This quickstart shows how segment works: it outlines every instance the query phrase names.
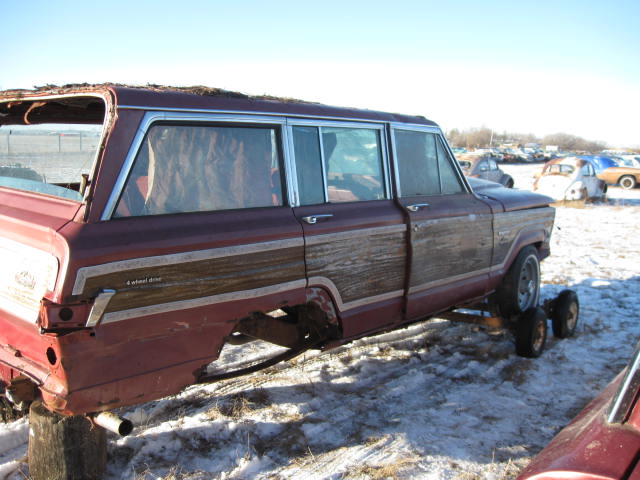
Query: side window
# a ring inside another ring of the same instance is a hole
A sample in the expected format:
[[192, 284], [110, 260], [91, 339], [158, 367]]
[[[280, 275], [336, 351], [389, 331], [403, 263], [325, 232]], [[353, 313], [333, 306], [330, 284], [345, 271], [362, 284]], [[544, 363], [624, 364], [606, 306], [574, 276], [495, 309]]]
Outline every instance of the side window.
[[437, 135], [425, 132], [396, 129], [394, 132], [396, 155], [399, 176], [401, 196], [406, 197], [425, 195], [434, 195], [463, 193], [464, 189], [453, 165], [453, 160]]
[[323, 203], [325, 201], [321, 151], [320, 146], [320, 137], [317, 127], [311, 127], [297, 126], [293, 128], [293, 137], [299, 195], [301, 205], [310, 205]]
[[395, 130], [395, 145], [400, 184], [401, 196], [406, 197], [422, 195], [435, 195], [440, 194], [436, 140], [435, 135], [423, 132], [403, 130]]
[[[385, 193], [380, 134], [377, 129], [333, 127], [306, 127], [294, 126], [293, 133], [295, 158], [301, 205], [309, 205], [325, 201], [324, 187], [326, 181], [326, 202], [343, 202], [385, 199]], [[324, 166], [324, 180], [322, 174], [322, 166]]]
[[454, 161], [444, 146], [441, 139], [437, 138], [437, 149], [439, 170], [441, 187], [441, 193], [446, 195], [451, 194], [457, 194], [465, 192], [465, 191], [453, 165]]
[[119, 217], [236, 209], [283, 205], [277, 132], [274, 127], [252, 126], [174, 125], [156, 124], [149, 129], [143, 141], [113, 216]]

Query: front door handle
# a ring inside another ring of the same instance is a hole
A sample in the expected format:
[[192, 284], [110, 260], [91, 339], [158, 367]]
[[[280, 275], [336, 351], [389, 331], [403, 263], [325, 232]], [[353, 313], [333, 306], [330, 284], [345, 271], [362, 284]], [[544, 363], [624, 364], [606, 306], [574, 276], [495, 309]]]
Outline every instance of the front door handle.
[[314, 215], [306, 216], [302, 217], [303, 221], [309, 224], [315, 224], [320, 220], [328, 219], [334, 216], [332, 215], [334, 214], [318, 214]]
[[427, 203], [418, 203], [416, 204], [409, 205], [405, 208], [410, 211], [412, 212], [416, 212], [423, 208], [425, 208], [429, 207], [429, 204]]

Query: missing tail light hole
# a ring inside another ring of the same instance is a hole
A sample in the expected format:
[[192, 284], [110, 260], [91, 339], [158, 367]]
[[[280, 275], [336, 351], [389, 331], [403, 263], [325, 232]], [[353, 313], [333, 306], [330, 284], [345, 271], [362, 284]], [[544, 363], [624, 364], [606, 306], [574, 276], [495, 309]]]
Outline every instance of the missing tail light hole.
[[65, 307], [60, 310], [58, 315], [61, 320], [64, 321], [68, 321], [72, 319], [73, 317], [73, 310], [69, 308]]
[[49, 362], [52, 366], [56, 364], [57, 360], [57, 356], [53, 348], [49, 347], [46, 351], [46, 355]]

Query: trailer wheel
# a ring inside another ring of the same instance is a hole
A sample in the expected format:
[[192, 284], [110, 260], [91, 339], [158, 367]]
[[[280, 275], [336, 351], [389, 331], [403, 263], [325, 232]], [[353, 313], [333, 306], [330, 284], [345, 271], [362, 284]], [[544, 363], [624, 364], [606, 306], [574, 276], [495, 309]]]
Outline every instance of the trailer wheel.
[[534, 246], [528, 246], [521, 250], [516, 259], [505, 276], [501, 285], [496, 292], [497, 307], [501, 316], [505, 318], [525, 312], [529, 308], [537, 306], [540, 288], [540, 269], [537, 251]]
[[539, 357], [544, 349], [547, 335], [547, 319], [544, 311], [538, 307], [530, 308], [520, 315], [517, 321], [515, 334], [516, 340], [516, 353], [520, 356], [530, 358], [534, 358]]
[[579, 316], [579, 303], [577, 294], [571, 290], [563, 290], [554, 301], [551, 312], [552, 328], [554, 336], [562, 339], [571, 337], [575, 332]]
[[34, 480], [67, 480], [71, 479], [98, 480], [102, 478], [106, 469], [106, 433], [103, 428], [95, 425], [85, 416], [80, 415], [72, 416], [63, 416], [48, 410], [39, 402], [31, 403], [29, 423], [30, 431], [28, 449], [29, 468], [30, 478]]

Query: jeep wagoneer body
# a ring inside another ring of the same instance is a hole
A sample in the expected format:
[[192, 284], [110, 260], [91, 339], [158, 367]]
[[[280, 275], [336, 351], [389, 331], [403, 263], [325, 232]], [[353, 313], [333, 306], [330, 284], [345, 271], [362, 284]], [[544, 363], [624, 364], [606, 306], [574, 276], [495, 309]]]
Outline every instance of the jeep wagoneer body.
[[547, 256], [554, 212], [545, 196], [499, 188], [474, 193], [460, 171], [438, 125], [423, 118], [276, 99], [248, 97], [223, 91], [138, 88], [101, 85], [0, 93], [0, 369], [5, 386], [25, 377], [37, 387], [47, 408], [65, 414], [93, 412], [139, 403], [171, 394], [206, 377], [206, 366], [217, 358], [224, 344], [255, 337], [294, 349], [331, 347], [363, 335], [393, 328], [452, 308], [483, 300], [496, 290], [520, 251], [532, 245], [539, 259]]

